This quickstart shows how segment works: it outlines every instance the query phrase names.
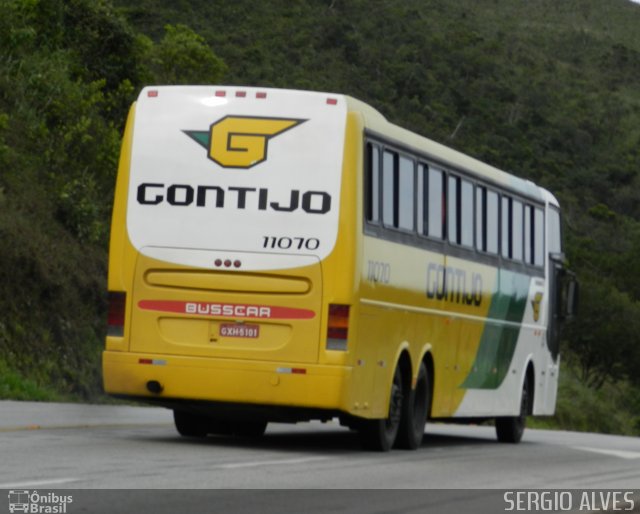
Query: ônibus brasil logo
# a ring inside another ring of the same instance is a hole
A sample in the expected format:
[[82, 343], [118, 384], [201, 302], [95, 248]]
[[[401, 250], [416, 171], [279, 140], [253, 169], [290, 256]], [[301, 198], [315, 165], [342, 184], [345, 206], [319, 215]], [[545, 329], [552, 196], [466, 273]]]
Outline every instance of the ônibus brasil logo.
[[308, 120], [301, 119], [239, 116], [227, 116], [212, 124], [208, 131], [184, 130], [183, 132], [207, 150], [208, 158], [225, 168], [248, 169], [266, 160], [269, 140], [298, 125]]
[[21, 490], [10, 490], [8, 495], [9, 505], [9, 512], [12, 514], [16, 512], [22, 512], [30, 514], [63, 514], [67, 513], [67, 505], [74, 502], [72, 495], [59, 495], [53, 492], [41, 493], [37, 491]]

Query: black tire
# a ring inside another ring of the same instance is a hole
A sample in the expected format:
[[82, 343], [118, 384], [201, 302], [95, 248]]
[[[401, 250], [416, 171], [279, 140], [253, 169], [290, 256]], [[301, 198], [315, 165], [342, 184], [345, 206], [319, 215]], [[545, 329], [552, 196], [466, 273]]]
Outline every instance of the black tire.
[[268, 423], [265, 421], [236, 421], [232, 423], [232, 431], [234, 435], [241, 437], [248, 437], [252, 438], [261, 437], [265, 433]]
[[362, 420], [359, 430], [361, 442], [364, 448], [368, 450], [379, 451], [389, 451], [394, 444], [398, 433], [402, 416], [403, 395], [402, 376], [401, 370], [398, 366], [395, 371], [391, 388], [388, 417], [383, 419]]
[[415, 388], [410, 391], [405, 397], [402, 408], [402, 417], [395, 446], [399, 448], [414, 450], [420, 446], [422, 442], [431, 399], [429, 378], [426, 366], [422, 362], [419, 369]]
[[175, 427], [180, 435], [184, 437], [197, 437], [199, 438], [206, 437], [209, 431], [209, 419], [204, 416], [196, 414], [191, 412], [173, 409]]
[[208, 419], [207, 424], [208, 433], [213, 435], [226, 436], [233, 436], [233, 427], [231, 423], [226, 420], [216, 419], [210, 418], [212, 419]]
[[254, 437], [261, 437], [265, 432], [267, 425], [267, 421], [257, 421], [233, 420], [213, 418], [187, 411], [178, 410], [174, 410], [174, 423], [179, 434], [185, 437], [195, 437], [202, 438], [210, 434], [225, 436]]
[[514, 444], [520, 442], [524, 433], [526, 425], [526, 418], [529, 412], [530, 395], [529, 390], [530, 385], [527, 377], [524, 382], [521, 398], [520, 414], [518, 416], [506, 417], [498, 417], [495, 421], [496, 433], [498, 441], [504, 443], [510, 443]]

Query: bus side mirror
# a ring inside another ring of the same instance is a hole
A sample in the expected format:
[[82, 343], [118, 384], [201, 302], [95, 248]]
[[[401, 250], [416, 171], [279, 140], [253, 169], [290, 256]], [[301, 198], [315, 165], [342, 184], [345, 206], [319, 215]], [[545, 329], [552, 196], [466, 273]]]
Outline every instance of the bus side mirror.
[[557, 291], [556, 314], [558, 320], [565, 321], [574, 317], [577, 311], [578, 297], [579, 286], [574, 273], [563, 268], [557, 268]]
[[565, 319], [570, 319], [574, 317], [577, 312], [579, 292], [579, 284], [574, 273], [566, 270], [563, 279], [563, 304], [562, 306], [563, 310], [562, 317]]
[[563, 253], [550, 255], [554, 270], [555, 276], [555, 292], [556, 296], [555, 303], [555, 315], [558, 320], [563, 321], [573, 318], [577, 312], [579, 285], [577, 281], [575, 273], [569, 270], [565, 266], [566, 261]]

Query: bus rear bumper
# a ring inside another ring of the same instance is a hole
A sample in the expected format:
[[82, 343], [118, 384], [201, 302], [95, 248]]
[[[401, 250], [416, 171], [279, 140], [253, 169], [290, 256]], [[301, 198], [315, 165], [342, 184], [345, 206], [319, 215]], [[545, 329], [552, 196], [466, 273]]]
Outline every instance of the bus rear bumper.
[[352, 369], [344, 366], [309, 364], [288, 364], [279, 362], [253, 361], [135, 353], [111, 351], [104, 351], [102, 360], [104, 387], [107, 393], [117, 396], [135, 397], [141, 400], [169, 406], [176, 401], [213, 402], [306, 408], [339, 411], [347, 411], [344, 395]]

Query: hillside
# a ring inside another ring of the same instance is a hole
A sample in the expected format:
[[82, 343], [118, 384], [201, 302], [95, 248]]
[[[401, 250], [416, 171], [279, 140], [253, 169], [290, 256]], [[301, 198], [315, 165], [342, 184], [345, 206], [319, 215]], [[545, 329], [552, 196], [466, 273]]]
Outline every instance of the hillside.
[[[346, 93], [371, 103], [392, 121], [547, 187], [557, 195], [564, 207], [568, 259], [580, 278], [582, 289], [580, 318], [566, 331], [565, 354], [582, 383], [595, 390], [607, 383], [640, 383], [640, 215], [640, 22], [640, 6], [625, 0], [460, 0], [452, 3], [445, 0], [361, 0], [177, 1], [1, 0], [0, 5], [0, 240], [0, 366], [45, 388], [86, 398], [99, 397], [99, 354], [104, 333], [106, 246], [119, 139], [128, 106], [144, 83], [226, 83], [324, 90]], [[16, 387], [0, 384], [0, 396], [16, 396]]]

